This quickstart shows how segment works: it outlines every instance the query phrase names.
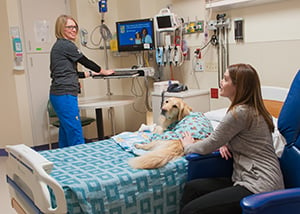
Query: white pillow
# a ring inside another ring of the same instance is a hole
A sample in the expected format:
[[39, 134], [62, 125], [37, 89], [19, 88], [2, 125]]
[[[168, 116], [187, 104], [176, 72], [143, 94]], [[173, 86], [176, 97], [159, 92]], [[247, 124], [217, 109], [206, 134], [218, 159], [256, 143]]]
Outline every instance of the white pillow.
[[275, 151], [278, 157], [281, 157], [285, 144], [286, 146], [286, 141], [284, 137], [281, 134], [278, 129], [277, 122], [278, 122], [278, 118], [273, 117], [273, 121], [275, 128], [273, 133], [272, 134], [274, 147], [275, 149]]
[[275, 150], [277, 156], [280, 157], [281, 157], [282, 153], [284, 149], [285, 143], [286, 145], [286, 141], [285, 139], [281, 134], [277, 128], [275, 128], [274, 132], [272, 134], [273, 139], [273, 143]]
[[208, 119], [212, 121], [216, 121], [220, 122], [226, 114], [227, 110], [227, 108], [223, 108], [221, 109], [214, 110], [204, 113], [204, 114]]

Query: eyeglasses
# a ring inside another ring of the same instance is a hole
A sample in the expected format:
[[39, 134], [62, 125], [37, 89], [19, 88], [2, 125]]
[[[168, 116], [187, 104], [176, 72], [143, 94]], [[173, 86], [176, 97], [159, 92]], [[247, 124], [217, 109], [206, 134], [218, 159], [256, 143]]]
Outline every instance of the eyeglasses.
[[75, 29], [77, 31], [78, 30], [78, 26], [65, 26], [65, 28], [73, 30]]

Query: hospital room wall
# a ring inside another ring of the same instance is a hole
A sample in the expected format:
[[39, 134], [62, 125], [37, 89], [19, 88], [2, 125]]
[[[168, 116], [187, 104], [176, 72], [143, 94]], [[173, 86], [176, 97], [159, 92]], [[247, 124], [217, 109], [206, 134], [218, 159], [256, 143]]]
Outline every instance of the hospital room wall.
[[22, 70], [13, 70], [14, 62], [14, 58], [12, 48], [12, 43], [9, 30], [13, 26], [20, 27], [19, 18], [19, 8], [16, 0], [7, 0], [5, 1], [0, 1], [1, 15], [0, 22], [1, 28], [1, 37], [0, 42], [1, 70], [0, 74], [1, 78], [1, 90], [0, 94], [1, 102], [2, 103], [0, 117], [2, 122], [0, 126], [0, 148], [4, 148], [7, 145], [23, 143], [31, 146], [33, 141], [31, 124], [28, 93], [27, 82], [25, 77], [26, 71]]
[[[138, 0], [123, 1], [113, 0], [108, 1], [108, 12], [104, 14], [104, 22], [114, 36], [116, 29], [115, 22], [119, 20], [137, 19], [142, 18], [151, 17], [155, 11], [147, 10], [147, 13], [141, 14], [141, 2]], [[146, 111], [144, 103], [144, 94], [142, 97], [136, 96], [134, 104], [123, 107], [115, 107], [115, 117], [118, 123], [115, 123], [117, 133], [123, 130], [132, 131], [137, 130], [141, 124], [146, 122]], [[81, 96], [103, 96], [109, 92], [115, 95], [133, 95], [131, 91], [133, 84], [131, 79], [126, 79], [122, 80], [118, 79], [106, 80], [100, 80], [86, 79], [82, 81], [82, 92]], [[137, 61], [134, 54], [123, 53], [121, 54], [108, 50], [108, 61], [106, 66], [105, 58], [105, 54], [104, 50], [94, 50], [81, 46], [82, 51], [89, 57], [99, 63], [104, 68], [106, 67], [111, 68], [130, 67], [137, 64]], [[75, 14], [80, 26], [86, 29], [91, 34], [97, 26], [101, 24], [102, 17], [98, 9], [98, 4], [93, 1], [87, 1], [77, 0], [75, 10], [72, 10], [72, 14]], [[110, 120], [108, 117], [107, 109], [103, 109], [104, 125], [106, 135], [110, 135]], [[95, 136], [95, 127], [89, 127], [87, 133], [91, 136]], [[98, 30], [93, 33], [94, 41], [98, 41], [100, 35]], [[93, 110], [89, 110], [84, 113], [90, 116], [94, 115]], [[143, 79], [139, 78], [140, 85], [143, 85]], [[137, 88], [137, 82], [133, 86]], [[142, 92], [138, 89], [138, 95]], [[92, 45], [89, 40], [89, 46], [93, 46]], [[132, 5], [136, 5], [133, 8]], [[132, 118], [136, 118], [133, 121]]]
[[[105, 24], [111, 32], [114, 27], [114, 22], [117, 18], [117, 13], [116, 9], [110, 9], [115, 7], [116, 1], [112, 1], [108, 2], [109, 7], [107, 13], [102, 17], [99, 11], [97, 1], [83, 1], [77, 0], [73, 2], [72, 14], [78, 21], [80, 28], [84, 28], [88, 33], [88, 40], [87, 47], [83, 46], [78, 43], [78, 45], [82, 51], [86, 56], [99, 64], [103, 68], [112, 68], [119, 67], [117, 61], [112, 60], [112, 56], [109, 50], [107, 51], [108, 57], [107, 65], [105, 59], [104, 42], [102, 41], [101, 45], [102, 49], [100, 50], [95, 49], [98, 45], [101, 38], [99, 28], [102, 18], [103, 18]], [[118, 94], [117, 93], [116, 89], [118, 89], [121, 81], [117, 82], [113, 81], [108, 82], [107, 80], [96, 80], [89, 78], [81, 80], [82, 92], [79, 96], [81, 97], [98, 96], [105, 96], [109, 91], [108, 87], [110, 88], [110, 92], [114, 94]], [[108, 116], [107, 109], [103, 109], [103, 118], [105, 135], [109, 135], [111, 130]], [[91, 125], [85, 129], [85, 136], [90, 137], [96, 136], [96, 125]], [[90, 109], [88, 110], [84, 110], [83, 113], [91, 117], [95, 117], [94, 109]], [[117, 119], [123, 112], [123, 109], [116, 108], [116, 115]], [[120, 119], [118, 125], [117, 123], [118, 129], [124, 129], [124, 122]], [[81, 70], [88, 70], [81, 65]], [[96, 43], [97, 45], [93, 45]]]
[[21, 142], [22, 137], [19, 131], [21, 128], [20, 118], [18, 114], [19, 110], [17, 98], [16, 83], [14, 78], [14, 74], [12, 70], [12, 58], [11, 41], [9, 35], [8, 19], [6, 7], [6, 1], [0, 1], [0, 20], [1, 25], [0, 42], [0, 53], [1, 63], [0, 82], [1, 88], [0, 92], [1, 104], [0, 119], [1, 117], [0, 134], [1, 137], [0, 142], [0, 148], [4, 144], [8, 142]]
[[[119, 94], [132, 95], [136, 96], [134, 105], [129, 105], [123, 108], [115, 108], [115, 118], [117, 119], [116, 128], [117, 132], [122, 130], [133, 131], [137, 130], [142, 123], [146, 123], [146, 112], [145, 97], [144, 78], [139, 78], [133, 83], [131, 79], [119, 80], [110, 80], [109, 83], [105, 80], [95, 80], [89, 79], [83, 80], [83, 96], [96, 96], [100, 94], [103, 95], [108, 92], [108, 85], [112, 94], [119, 95]], [[111, 0], [108, 3], [108, 11], [104, 16], [105, 23], [108, 27], [114, 36], [116, 29], [115, 22], [118, 21], [153, 17], [159, 10], [156, 1], [149, 1], [131, 0], [127, 1]], [[86, 1], [76, 0], [76, 15], [80, 26], [86, 28], [88, 32], [92, 32], [95, 27], [101, 23], [101, 15], [98, 11], [98, 5], [92, 1]], [[118, 53], [108, 50], [108, 68], [129, 67], [137, 64], [137, 55], [130, 53]], [[105, 58], [103, 50], [97, 51], [88, 49], [81, 46], [81, 47], [85, 54], [101, 64], [102, 67], [105, 67]], [[110, 125], [106, 109], [103, 108], [104, 124], [109, 130]], [[149, 79], [149, 87], [152, 87], [153, 80]], [[92, 116], [93, 112], [87, 110], [86, 114]], [[93, 135], [94, 130], [90, 129], [88, 131]], [[155, 66], [152, 61], [150, 65]], [[136, 91], [133, 95], [132, 91]]]
[[[243, 43], [236, 44], [233, 38], [232, 29], [230, 33], [230, 63], [245, 62], [253, 64], [261, 75], [262, 84], [273, 85], [288, 87], [299, 66], [298, 48], [300, 44], [299, 37], [299, 15], [299, 0], [289, 0], [288, 5], [285, 1], [252, 7], [233, 9], [225, 12], [232, 18], [243, 17], [245, 22], [245, 39]], [[6, 29], [1, 31], [1, 47], [0, 52], [2, 57], [1, 88], [1, 99], [6, 101], [7, 105], [3, 105], [1, 113], [2, 122], [0, 127], [1, 131], [0, 149], [9, 144], [25, 143], [32, 146], [30, 111], [26, 77], [26, 71], [13, 72], [12, 65], [11, 41], [8, 36], [9, 26], [20, 26], [19, 17], [18, 0], [1, 1], [1, 26]], [[194, 0], [158, 0], [154, 1], [142, 0], [133, 0], [127, 1], [109, 0], [109, 11], [105, 17], [106, 22], [113, 32], [115, 21], [128, 18], [151, 17], [158, 13], [161, 8], [171, 5], [171, 9], [180, 16], [203, 19], [205, 18], [204, 7], [204, 1]], [[193, 75], [191, 61], [187, 61], [181, 68], [175, 70], [175, 78], [186, 84], [191, 88], [209, 89], [213, 87], [218, 87], [217, 72], [198, 72]], [[78, 0], [73, 3], [72, 12], [78, 19], [80, 26], [87, 27], [90, 32], [101, 21], [96, 4], [92, 4], [87, 0]], [[90, 96], [104, 95], [106, 90], [106, 83], [88, 79], [84, 81], [83, 95]], [[132, 65], [135, 61], [134, 57], [119, 56], [109, 53], [109, 64], [113, 67]], [[185, 36], [192, 52], [204, 43], [203, 34]], [[115, 93], [126, 93], [130, 91], [130, 82], [126, 81], [112, 81], [112, 87]], [[84, 49], [85, 54], [104, 66], [103, 52]], [[208, 62], [213, 62], [216, 58], [214, 47], [210, 47], [204, 59]], [[211, 99], [211, 108], [227, 105], [227, 100], [219, 99]], [[132, 113], [125, 116], [120, 111], [117, 116], [124, 119], [129, 118], [129, 126], [135, 127], [136, 123], [132, 119]], [[144, 120], [144, 116], [140, 116], [140, 121]], [[120, 126], [125, 127], [124, 121]], [[215, 19], [215, 12], [211, 18]]]
[[[1, 24], [9, 33], [10, 27], [17, 27], [19, 30], [23, 47], [23, 59], [22, 64], [25, 68], [18, 70], [14, 70], [13, 65], [14, 59], [12, 51], [12, 42], [9, 34], [7, 37], [8, 41], [7, 42], [8, 48], [0, 49], [1, 54], [7, 56], [8, 60], [2, 60], [2, 66], [8, 66], [9, 70], [6, 72], [12, 75], [7, 78], [2, 80], [6, 81], [11, 80], [14, 82], [15, 86], [14, 90], [10, 90], [5, 87], [4, 90], [7, 96], [12, 97], [16, 99], [17, 105], [9, 105], [9, 111], [1, 111], [1, 118], [6, 118], [7, 115], [13, 119], [9, 120], [5, 120], [6, 122], [2, 124], [1, 130], [4, 130], [5, 134], [1, 134], [0, 148], [2, 153], [2, 149], [6, 145], [23, 143], [29, 146], [35, 146], [33, 131], [37, 127], [34, 127], [35, 122], [33, 118], [32, 94], [30, 92], [30, 88], [32, 84], [29, 80], [29, 70], [26, 61], [25, 41], [23, 33], [23, 29], [21, 15], [20, 0], [6, 0], [1, 2], [1, 6], [6, 12], [6, 19], [0, 19]], [[43, 89], [50, 86], [41, 84], [35, 87]], [[18, 117], [18, 123], [13, 120], [14, 116]], [[11, 132], [15, 133], [14, 134], [13, 138], [7, 134]], [[33, 12], [37, 9], [32, 4], [32, 10]], [[42, 144], [47, 144], [48, 140], [46, 139]], [[18, 136], [18, 140], [13, 139]], [[2, 101], [6, 99], [1, 97]], [[46, 113], [46, 106], [45, 108], [45, 115]], [[12, 126], [15, 128], [10, 128]]]
[[233, 29], [230, 32], [230, 62], [235, 63], [241, 61], [253, 64], [257, 69], [260, 74], [262, 83], [266, 85], [274, 85], [284, 87], [289, 87], [290, 83], [298, 69], [300, 68], [299, 57], [300, 31], [299, 25], [300, 23], [300, 2], [296, 0], [291, 0], [287, 1], [282, 1], [277, 3], [262, 5], [259, 7], [235, 9], [227, 12], [232, 19], [239, 18], [243, 18], [245, 26], [244, 32], [245, 36], [244, 43], [240, 44], [234, 41]]
[[233, 16], [237, 17], [245, 13], [245, 20], [250, 20], [247, 28], [248, 23], [245, 21], [245, 38], [246, 40], [244, 45], [236, 45], [232, 42], [231, 58], [231, 62], [245, 61], [254, 65], [257, 69], [260, 75], [261, 81], [263, 85], [274, 85], [282, 87], [289, 87], [296, 73], [300, 68], [299, 54], [300, 40], [300, 28], [298, 27], [300, 24], [300, 2], [296, 0], [291, 0], [273, 4], [273, 8], [266, 5], [260, 7], [254, 8], [250, 11], [244, 9], [239, 11], [235, 10], [233, 12]]
[[[300, 67], [298, 49], [300, 42], [300, 29], [297, 27], [300, 23], [300, 2], [297, 0], [281, 1], [265, 4], [258, 4], [254, 6], [228, 9], [229, 10], [211, 11], [205, 10], [204, 1], [192, 0], [183, 1], [177, 0], [166, 0], [162, 1], [153, 1], [151, 8], [156, 8], [153, 14], [157, 14], [161, 8], [170, 7], [172, 11], [179, 16], [184, 18], [185, 21], [199, 19], [211, 19], [215, 20], [218, 13], [226, 13], [226, 16], [231, 19], [231, 28], [229, 31], [229, 64], [242, 62], [252, 64], [257, 70], [260, 76], [262, 85], [273, 85], [283, 87], [289, 87], [292, 80], [295, 74]], [[218, 76], [216, 70], [212, 68], [208, 69], [204, 72], [193, 72], [191, 60], [185, 62], [182, 67], [174, 69], [174, 75], [176, 79], [192, 88], [208, 89], [213, 88], [218, 88], [219, 84]], [[197, 34], [183, 35], [190, 50], [190, 57], [193, 57], [193, 53], [196, 49], [204, 46], [207, 41], [203, 33]], [[235, 42], [234, 35], [233, 20], [237, 18], [244, 18], [244, 42]], [[211, 65], [217, 63], [217, 52], [215, 47], [211, 46], [203, 51], [204, 62]], [[219, 99], [210, 99], [211, 109], [229, 106], [229, 100], [220, 97]], [[141, 11], [147, 11], [148, 5], [144, 0], [140, 0]], [[165, 69], [163, 78], [170, 79], [169, 70]]]
[[[176, 9], [178, 14], [183, 17], [191, 13], [190, 17], [197, 14], [198, 18], [205, 18], [216, 20], [216, 14], [226, 13], [226, 17], [231, 18], [231, 30], [229, 30], [229, 64], [242, 62], [252, 64], [257, 70], [260, 76], [262, 85], [274, 85], [288, 88], [295, 74], [300, 67], [299, 58], [300, 32], [299, 23], [300, 25], [300, 2], [296, 0], [282, 1], [271, 3], [233, 9], [216, 11], [212, 11], [210, 18], [209, 13], [205, 14], [203, 10], [199, 9], [200, 17], [197, 13], [195, 14], [191, 8], [197, 8], [194, 1], [173, 1], [173, 8]], [[191, 62], [186, 61], [181, 69], [175, 70], [175, 78], [185, 83], [191, 88], [209, 89], [218, 87], [218, 81], [217, 72], [210, 72], [214, 69], [208, 69], [211, 71], [193, 73]], [[233, 20], [237, 18], [244, 18], [244, 42], [238, 42], [234, 40]], [[204, 62], [208, 64], [217, 64], [217, 52], [215, 47], [211, 46], [204, 50]], [[185, 37], [192, 53], [196, 48], [203, 47], [204, 41], [200, 34], [199, 38]], [[227, 99], [210, 99], [211, 109], [228, 106], [229, 103]]]
[[[1, 108], [1, 117], [3, 121], [0, 126], [1, 130], [0, 150], [9, 144], [16, 144], [23, 143], [30, 146], [34, 146], [32, 131], [34, 128], [31, 118], [29, 85], [26, 68], [26, 60], [23, 61], [25, 69], [20, 71], [13, 71], [13, 57], [11, 40], [9, 34], [9, 27], [16, 26], [20, 28], [21, 37], [23, 36], [22, 33], [21, 17], [19, 5], [19, 0], [6, 0], [1, 2], [1, 18], [0, 22], [2, 27], [1, 40], [1, 49], [0, 49], [2, 65], [1, 74], [1, 90], [1, 99], [5, 102]], [[78, 20], [80, 27], [86, 27], [90, 32], [102, 22], [98, 10], [97, 1], [90, 1], [74, 0], [70, 1], [72, 15]], [[106, 94], [107, 86], [105, 81], [99, 80], [86, 79], [82, 80], [83, 86], [83, 92], [81, 96], [103, 96]], [[119, 19], [116, 15], [119, 7], [124, 3], [114, 0], [109, 1], [109, 11], [105, 16], [105, 22], [111, 30], [115, 29], [115, 21]], [[111, 81], [111, 89], [114, 94], [128, 94], [129, 88], [128, 81], [117, 81]], [[103, 50], [91, 50], [81, 47], [86, 55], [97, 62], [103, 67], [106, 67], [104, 60]], [[131, 106], [125, 108], [125, 110], [116, 108], [116, 118], [118, 118], [117, 127], [120, 130], [128, 129], [131, 125], [124, 121], [124, 111], [128, 108], [132, 111]], [[137, 128], [141, 123], [145, 121], [145, 114], [139, 114], [129, 121], [135, 125], [132, 130]], [[109, 67], [121, 67], [119, 57], [114, 57], [109, 51]], [[95, 123], [92, 129], [87, 129], [86, 137], [96, 137]], [[140, 17], [140, 9], [130, 11], [133, 19]], [[105, 127], [110, 127], [106, 112], [104, 112]], [[93, 110], [86, 113], [95, 116]], [[134, 63], [135, 59], [133, 58], [127, 61]], [[126, 14], [126, 10], [121, 10], [125, 12], [122, 12]], [[95, 41], [100, 38], [94, 38]], [[139, 4], [139, 1], [134, 2]]]

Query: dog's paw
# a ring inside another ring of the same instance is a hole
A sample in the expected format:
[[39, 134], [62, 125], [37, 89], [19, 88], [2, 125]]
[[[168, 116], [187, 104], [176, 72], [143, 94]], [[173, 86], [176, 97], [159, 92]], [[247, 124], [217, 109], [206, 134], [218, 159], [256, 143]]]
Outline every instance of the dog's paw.
[[136, 147], [134, 148], [141, 149], [143, 148], [143, 144], [138, 143], [138, 144], [133, 145]]
[[139, 129], [138, 131], [141, 132], [153, 132], [154, 128], [155, 130], [156, 124], [148, 125], [142, 124]]
[[164, 130], [162, 127], [157, 125], [157, 126], [154, 127], [153, 133], [160, 134], [162, 134]]

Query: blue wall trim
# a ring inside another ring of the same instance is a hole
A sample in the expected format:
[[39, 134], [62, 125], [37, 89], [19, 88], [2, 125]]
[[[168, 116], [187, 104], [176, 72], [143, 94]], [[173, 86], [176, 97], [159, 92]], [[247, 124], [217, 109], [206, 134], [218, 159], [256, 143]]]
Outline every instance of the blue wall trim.
[[7, 151], [6, 153], [5, 149], [0, 149], [0, 156], [7, 156]]

